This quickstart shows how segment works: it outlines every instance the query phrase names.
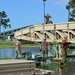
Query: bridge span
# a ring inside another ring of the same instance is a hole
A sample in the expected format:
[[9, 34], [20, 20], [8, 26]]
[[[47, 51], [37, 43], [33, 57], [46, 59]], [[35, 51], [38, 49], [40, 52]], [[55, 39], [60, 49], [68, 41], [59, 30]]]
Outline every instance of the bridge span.
[[49, 42], [57, 41], [55, 42], [61, 42], [65, 35], [66, 36], [68, 37], [68, 41], [71, 42], [75, 42], [75, 22], [65, 22], [67, 23], [62, 23], [48, 24], [40, 23], [42, 24], [37, 24], [23, 28], [15, 31], [14, 34], [14, 38], [17, 38], [25, 40], [33, 41], [37, 42], [41, 42], [42, 41], [44, 37], [47, 38], [48, 43]]

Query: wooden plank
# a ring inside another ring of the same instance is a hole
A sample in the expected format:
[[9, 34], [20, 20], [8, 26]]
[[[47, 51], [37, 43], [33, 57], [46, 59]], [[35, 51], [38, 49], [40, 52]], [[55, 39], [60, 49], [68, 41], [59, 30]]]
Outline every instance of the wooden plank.
[[25, 63], [35, 63], [35, 61], [29, 60], [17, 59], [11, 59], [9, 60], [0, 60], [0, 64], [12, 64]]
[[29, 60], [23, 60], [19, 59], [21, 60], [0, 60], [0, 75], [8, 74], [9, 75], [12, 73], [16, 73], [14, 74], [18, 73], [22, 73], [23, 72], [27, 74], [28, 72], [28, 74], [32, 74], [35, 70], [35, 61]]

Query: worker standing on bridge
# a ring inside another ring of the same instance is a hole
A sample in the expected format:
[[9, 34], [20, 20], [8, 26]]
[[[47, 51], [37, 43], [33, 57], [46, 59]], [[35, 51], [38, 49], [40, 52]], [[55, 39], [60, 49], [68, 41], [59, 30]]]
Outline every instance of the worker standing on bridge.
[[43, 57], [48, 57], [48, 41], [47, 43], [46, 38], [44, 38], [40, 46], [40, 50], [42, 51]]
[[50, 16], [48, 12], [45, 16], [44, 14], [45, 19], [45, 23], [47, 24], [50, 23], [54, 23], [50, 20], [48, 19], [51, 18], [51, 14]]
[[19, 39], [16, 39], [15, 43], [14, 41], [14, 45], [16, 52], [16, 58], [20, 58], [21, 56], [21, 41], [20, 43]]
[[68, 48], [68, 43], [67, 45], [68, 40], [66, 35], [62, 41], [61, 46], [62, 50], [60, 51], [62, 51], [62, 55], [63, 63], [66, 61], [67, 51], [66, 51]]

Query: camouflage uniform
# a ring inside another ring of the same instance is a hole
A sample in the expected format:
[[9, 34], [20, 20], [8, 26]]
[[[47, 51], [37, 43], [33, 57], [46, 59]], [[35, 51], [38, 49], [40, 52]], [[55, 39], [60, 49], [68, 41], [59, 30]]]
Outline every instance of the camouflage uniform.
[[60, 51], [62, 51], [62, 55], [63, 63], [65, 62], [67, 54], [67, 51], [66, 50], [68, 49], [67, 40], [68, 42], [67, 38], [64, 38], [62, 41], [61, 46], [62, 50]]
[[16, 58], [20, 58], [21, 54], [21, 44], [19, 40], [17, 40], [14, 44], [16, 52]]
[[45, 38], [44, 40], [41, 44], [40, 48], [42, 51], [43, 57], [48, 57], [48, 43]]

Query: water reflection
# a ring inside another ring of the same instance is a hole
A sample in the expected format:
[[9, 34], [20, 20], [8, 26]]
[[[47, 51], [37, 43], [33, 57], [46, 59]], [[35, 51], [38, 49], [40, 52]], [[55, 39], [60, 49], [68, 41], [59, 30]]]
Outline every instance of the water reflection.
[[0, 48], [0, 58], [15, 58], [15, 52], [14, 48]]
[[[0, 48], [0, 58], [15, 58], [15, 52], [16, 54], [15, 49], [15, 48]], [[21, 48], [21, 52], [26, 52], [30, 51], [31, 53], [37, 55], [41, 55], [41, 53], [39, 47], [31, 47], [27, 48]]]
[[55, 75], [75, 75], [75, 66], [74, 68], [75, 62], [67, 62], [66, 65], [63, 66], [63, 65], [59, 67], [55, 67], [54, 69], [55, 73]]
[[74, 62], [70, 62], [66, 64], [69, 64], [65, 67], [62, 67], [61, 69], [62, 75], [75, 75], [75, 66], [74, 68], [75, 63]]
[[[55, 72], [55, 75], [75, 75], [75, 61], [69, 60], [69, 62], [67, 62], [66, 66], [56, 67], [55, 66], [52, 70], [56, 71]], [[15, 49], [13, 48], [0, 48], [0, 58], [15, 58]], [[37, 55], [41, 55], [40, 49], [37, 47], [33, 47], [35, 48], [31, 47], [29, 48], [22, 48], [21, 51], [24, 52], [30, 51], [31, 53]], [[21, 74], [17, 73], [16, 74], [16, 75], [25, 75], [27, 74], [19, 73]], [[74, 54], [75, 54], [75, 51], [71, 52]], [[15, 74], [11, 74], [11, 75], [15, 75]], [[48, 54], [51, 55], [51, 53]], [[50, 70], [52, 69], [50, 68], [49, 68]], [[74, 58], [74, 60], [75, 60], [75, 59]], [[49, 60], [49, 62], [50, 62], [50, 61]], [[6, 74], [5, 73], [5, 75], [6, 75]], [[9, 74], [8, 73], [8, 75], [9, 75]]]
[[[0, 58], [15, 58], [16, 57], [15, 55], [16, 51], [15, 53], [15, 48], [0, 48]], [[28, 48], [21, 48], [21, 52], [28, 52], [28, 51], [35, 55], [42, 55], [42, 52], [40, 52], [40, 48], [38, 47], [30, 47]], [[50, 56], [53, 54], [49, 53], [47, 54]]]

